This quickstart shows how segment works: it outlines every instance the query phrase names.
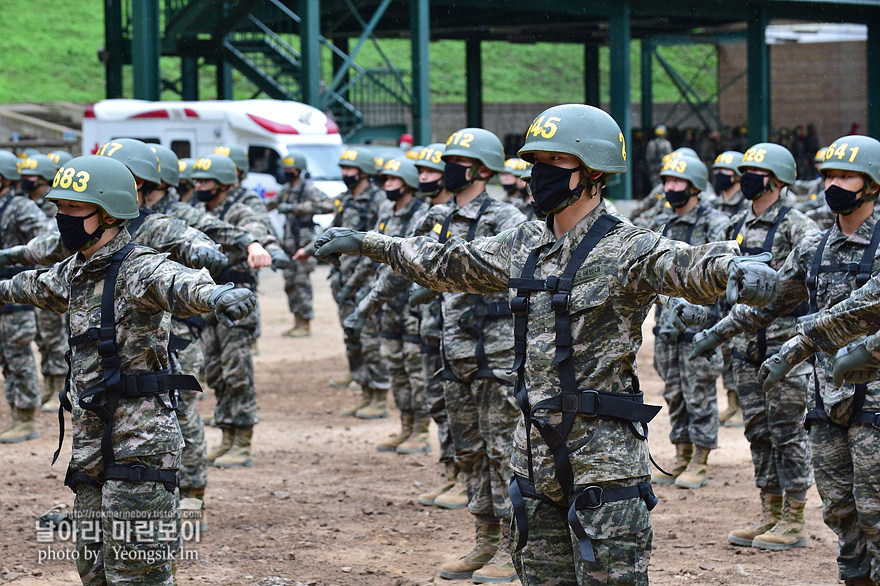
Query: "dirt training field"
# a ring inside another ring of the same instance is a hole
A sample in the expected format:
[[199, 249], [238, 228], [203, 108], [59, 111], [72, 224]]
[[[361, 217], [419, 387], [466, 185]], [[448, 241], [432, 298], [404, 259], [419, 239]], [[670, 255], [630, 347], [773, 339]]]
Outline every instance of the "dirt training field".
[[[417, 504], [417, 495], [440, 481], [442, 469], [436, 462], [436, 440], [433, 453], [404, 456], [376, 451], [375, 444], [398, 429], [397, 411], [389, 419], [370, 421], [339, 417], [338, 411], [356, 399], [351, 391], [328, 386], [328, 379], [345, 373], [342, 335], [326, 280], [327, 267], [320, 267], [313, 276], [317, 314], [311, 338], [291, 339], [279, 335], [291, 325], [280, 275], [264, 270], [261, 275], [262, 335], [255, 360], [261, 421], [254, 433], [254, 467], [228, 470], [210, 468], [207, 498], [209, 530], [186, 548], [187, 555], [199, 558], [178, 563], [179, 584], [408, 586], [471, 583], [439, 579], [437, 569], [445, 559], [464, 554], [472, 546], [473, 524], [466, 510], [449, 511]], [[654, 487], [660, 502], [653, 513], [654, 539], [650, 572], [651, 584], [800, 585], [836, 584], [836, 536], [822, 524], [820, 502], [814, 487], [809, 491], [807, 508], [808, 548], [771, 553], [727, 544], [729, 530], [750, 523], [759, 511], [758, 490], [754, 487], [751, 458], [741, 429], [721, 428], [718, 449], [710, 454], [710, 484], [698, 490], [683, 490], [669, 485]], [[18, 586], [80, 584], [73, 561], [68, 558], [74, 549], [71, 541], [38, 544], [34, 519], [58, 502], [72, 506], [74, 494], [62, 485], [70, 450], [70, 438], [55, 468], [48, 466], [57, 441], [57, 420], [55, 414], [38, 414], [39, 440], [0, 447], [2, 474], [0, 481], [0, 583], [6, 580]], [[639, 359], [641, 382], [649, 403], [662, 404], [660, 381], [651, 366], [653, 342], [649, 327], [645, 327], [646, 338]], [[665, 407], [651, 425], [651, 451], [660, 465], [670, 465], [675, 451], [668, 442], [668, 415]], [[209, 391], [199, 407], [203, 417], [211, 415], [215, 399]], [[219, 442], [220, 430], [207, 427], [209, 449]], [[3, 424], [8, 420], [8, 407], [0, 408]], [[727, 405], [722, 391], [718, 402]]]

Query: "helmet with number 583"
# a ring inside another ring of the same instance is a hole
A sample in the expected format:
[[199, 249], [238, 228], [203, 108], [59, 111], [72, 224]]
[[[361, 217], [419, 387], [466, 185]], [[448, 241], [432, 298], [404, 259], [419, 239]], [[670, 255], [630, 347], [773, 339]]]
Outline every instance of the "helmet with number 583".
[[52, 190], [46, 195], [46, 200], [65, 200], [95, 204], [112, 217], [120, 219], [132, 219], [138, 217], [139, 213], [137, 190], [134, 178], [126, 165], [120, 161], [106, 156], [88, 155], [73, 158], [59, 168], [52, 182]]
[[587, 168], [609, 174], [623, 173], [627, 171], [627, 155], [624, 137], [619, 126], [611, 116], [599, 108], [582, 104], [564, 104], [549, 108], [536, 117], [527, 131], [524, 145], [518, 152], [519, 157], [531, 163], [535, 162], [534, 152], [556, 152], [574, 155]]

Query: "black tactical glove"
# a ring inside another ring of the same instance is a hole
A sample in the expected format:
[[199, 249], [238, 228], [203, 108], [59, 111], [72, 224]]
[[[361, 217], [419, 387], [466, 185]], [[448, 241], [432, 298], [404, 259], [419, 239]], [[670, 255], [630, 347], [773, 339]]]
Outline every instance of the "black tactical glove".
[[367, 314], [357, 309], [343, 321], [343, 326], [345, 330], [355, 336], [359, 336], [367, 320]]
[[762, 385], [764, 392], [769, 392], [772, 387], [786, 376], [793, 367], [779, 352], [766, 359], [762, 364], [759, 370], [758, 376], [758, 380]]
[[228, 264], [228, 259], [224, 253], [219, 250], [209, 246], [200, 246], [194, 249], [191, 260], [195, 268], [205, 268], [212, 272], [218, 272]]
[[692, 304], [681, 298], [670, 298], [666, 307], [670, 314], [670, 319], [673, 326], [680, 331], [685, 331], [688, 327], [702, 325], [709, 317], [709, 312], [707, 308], [703, 306]]
[[763, 307], [772, 302], [776, 295], [778, 284], [778, 275], [775, 270], [769, 267], [766, 263], [772, 260], [772, 255], [768, 252], [752, 256], [740, 256], [732, 258], [728, 266], [727, 300], [731, 305], [741, 303], [757, 307]]
[[281, 250], [274, 250], [270, 252], [271, 262], [271, 269], [274, 271], [278, 269], [287, 269], [293, 267], [293, 261], [286, 253]]
[[336, 266], [339, 266], [339, 254], [348, 254], [355, 255], [359, 253], [366, 233], [353, 230], [349, 228], [334, 227], [328, 229], [319, 237], [315, 240], [315, 256], [320, 258]]
[[697, 333], [693, 340], [694, 346], [689, 356], [690, 359], [694, 359], [700, 356], [710, 359], [713, 352], [723, 341], [720, 335], [711, 328]]
[[209, 299], [209, 305], [213, 308], [218, 321], [226, 327], [233, 327], [235, 321], [242, 319], [252, 313], [257, 304], [257, 298], [251, 290], [244, 288], [235, 288], [231, 282], [216, 288]]
[[430, 302], [438, 293], [426, 288], [414, 285], [409, 296], [408, 301], [409, 305], [414, 307], [427, 302]]
[[880, 362], [867, 350], [864, 342], [853, 344], [839, 350], [835, 357], [832, 369], [835, 385], [839, 387], [845, 383], [858, 384], [863, 384], [874, 381], [879, 379]]

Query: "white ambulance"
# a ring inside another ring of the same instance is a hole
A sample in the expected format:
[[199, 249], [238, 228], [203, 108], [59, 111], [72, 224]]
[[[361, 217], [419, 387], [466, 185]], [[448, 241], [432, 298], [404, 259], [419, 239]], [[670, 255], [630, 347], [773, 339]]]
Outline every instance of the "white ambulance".
[[[311, 180], [331, 198], [345, 191], [338, 162], [344, 146], [337, 125], [320, 110], [302, 103], [278, 100], [201, 101], [150, 101], [127, 99], [108, 99], [87, 106], [82, 125], [82, 153], [94, 153], [103, 144], [115, 138], [126, 137], [163, 145], [173, 150], [178, 156], [195, 158], [212, 153], [217, 146], [238, 145], [247, 149], [251, 170], [243, 183], [267, 199], [273, 198], [281, 187], [278, 180], [284, 176], [279, 164], [291, 148], [300, 151], [306, 156]], [[326, 224], [327, 218], [315, 218], [322, 224]]]

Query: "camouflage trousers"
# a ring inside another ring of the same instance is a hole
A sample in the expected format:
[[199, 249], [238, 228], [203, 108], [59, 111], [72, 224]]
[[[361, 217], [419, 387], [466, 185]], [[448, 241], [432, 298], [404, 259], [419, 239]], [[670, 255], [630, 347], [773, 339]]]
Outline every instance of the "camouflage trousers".
[[[202, 394], [194, 391], [180, 391], [178, 418], [184, 442], [179, 473], [180, 489], [201, 488], [207, 486], [207, 450], [203, 422], [198, 410], [198, 404]], [[199, 340], [187, 335], [187, 339], [192, 339], [189, 345], [179, 352], [171, 353], [172, 369], [176, 372], [193, 375], [199, 378], [204, 365], [204, 358]]]
[[865, 424], [855, 424], [847, 429], [824, 423], [814, 423], [809, 433], [817, 489], [822, 499], [824, 523], [838, 535], [838, 558], [839, 578], [843, 580], [869, 579], [880, 584], [880, 461], [877, 457], [877, 451], [880, 446], [880, 430]]
[[283, 269], [284, 289], [287, 296], [289, 309], [292, 314], [301, 316], [302, 318], [310, 320], [314, 318], [313, 301], [313, 290], [310, 277], [317, 263], [316, 259], [312, 257], [305, 262], [294, 262], [292, 268]]
[[68, 334], [67, 315], [36, 308], [37, 331], [36, 344], [41, 356], [41, 372], [43, 376], [66, 376], [67, 366], [64, 356], [68, 348], [67, 339]]
[[[109, 584], [142, 584], [170, 586], [174, 583], [171, 555], [177, 555], [180, 547], [178, 498], [175, 492], [169, 492], [160, 482], [133, 482], [109, 480], [100, 485], [82, 483], [77, 488], [73, 511], [76, 532], [77, 570], [84, 586], [105, 586]], [[179, 460], [179, 454], [162, 454], [137, 458], [142, 463], [151, 468], [169, 468], [168, 464]]]
[[674, 444], [691, 444], [712, 449], [717, 448], [718, 420], [716, 380], [722, 369], [722, 358], [720, 352], [714, 352], [710, 359], [699, 357], [692, 360], [688, 358], [693, 346], [693, 342], [665, 342], [657, 338], [655, 342], [654, 361], [655, 368], [665, 384], [663, 394], [668, 406], [671, 425], [669, 439]]
[[10, 406], [22, 409], [35, 409], [41, 405], [41, 389], [34, 354], [30, 345], [36, 335], [36, 321], [33, 309], [27, 309], [0, 314], [0, 365], [3, 373], [5, 396]]
[[221, 427], [252, 427], [258, 422], [257, 411], [257, 400], [254, 376], [254, 367], [251, 348], [256, 339], [257, 326], [260, 320], [259, 304], [252, 313], [231, 328], [219, 324], [212, 315], [207, 318], [208, 325], [203, 329], [201, 338], [203, 354], [205, 358], [205, 378], [207, 383], [215, 392], [217, 403], [215, 409], [215, 423]]
[[386, 303], [382, 313], [381, 322], [380, 355], [386, 365], [396, 406], [402, 413], [424, 417], [428, 415], [428, 407], [426, 393], [426, 384], [422, 367], [420, 340], [418, 333], [419, 319], [409, 312], [409, 306], [404, 304], [402, 311]]
[[[353, 335], [352, 332], [343, 328], [344, 341], [349, 370], [356, 381], [360, 384], [359, 377], [363, 374], [364, 354], [361, 340], [369, 329], [374, 334], [378, 334], [378, 328], [376, 320], [371, 318], [367, 320], [360, 336]], [[337, 304], [338, 317], [341, 325], [347, 317], [354, 312], [355, 305], [352, 299], [339, 303], [339, 291], [342, 286], [338, 273], [331, 271], [331, 290], [333, 297]]]
[[[806, 491], [813, 484], [813, 474], [806, 434], [802, 422], [806, 407], [807, 383], [808, 372], [803, 368], [796, 368], [769, 393], [765, 393], [758, 379], [758, 365], [743, 359], [735, 353], [733, 359], [735, 383], [745, 423], [745, 436], [749, 443], [755, 471], [756, 486], [764, 491], [773, 492], [779, 489], [789, 492]], [[775, 351], [767, 349], [768, 355]]]
[[501, 380], [511, 363], [511, 355], [504, 353], [487, 357], [488, 363], [499, 378], [475, 378], [477, 364], [472, 360], [454, 360], [449, 365], [457, 380], [445, 380], [443, 384], [446, 406], [459, 474], [464, 474], [468, 486], [469, 510], [473, 515], [506, 518], [510, 513], [510, 504], [507, 491], [513, 473], [509, 466], [513, 443], [513, 434], [521, 413], [514, 399], [513, 380]]
[[[514, 565], [523, 586], [542, 586], [551, 584], [584, 586], [595, 585], [648, 586], [648, 566], [651, 555], [653, 533], [650, 514], [644, 501], [638, 498], [604, 504], [600, 508], [579, 510], [576, 515], [589, 536], [596, 560], [590, 563], [582, 559], [577, 541], [567, 522], [567, 509], [536, 499], [526, 498], [525, 503], [528, 526], [528, 542], [522, 549], [512, 553]], [[629, 480], [597, 483], [603, 488], [630, 486], [648, 479], [643, 477]], [[512, 520], [511, 535], [511, 547], [517, 543], [519, 533], [516, 522]]]
[[439, 375], [442, 368], [439, 346], [429, 346], [423, 344], [421, 348], [422, 353], [421, 357], [423, 377], [427, 382], [426, 387], [426, 400], [428, 413], [437, 426], [440, 450], [439, 461], [443, 463], [454, 461], [455, 449], [450, 430], [446, 406], [443, 382]]
[[728, 391], [736, 391], [733, 369], [732, 348], [730, 343], [727, 341], [721, 345], [721, 352], [723, 360], [722, 371], [721, 371], [723, 386]]

